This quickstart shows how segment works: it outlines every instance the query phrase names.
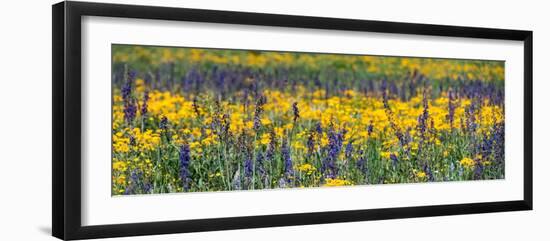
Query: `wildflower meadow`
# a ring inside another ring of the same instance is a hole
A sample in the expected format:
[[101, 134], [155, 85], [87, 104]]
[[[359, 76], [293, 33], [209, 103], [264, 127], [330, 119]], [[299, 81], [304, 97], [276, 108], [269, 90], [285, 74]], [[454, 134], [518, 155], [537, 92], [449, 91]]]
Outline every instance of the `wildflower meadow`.
[[119, 195], [296, 188], [503, 179], [505, 167], [504, 154], [504, 61], [446, 59], [335, 54], [161, 47], [112, 44], [112, 195]]

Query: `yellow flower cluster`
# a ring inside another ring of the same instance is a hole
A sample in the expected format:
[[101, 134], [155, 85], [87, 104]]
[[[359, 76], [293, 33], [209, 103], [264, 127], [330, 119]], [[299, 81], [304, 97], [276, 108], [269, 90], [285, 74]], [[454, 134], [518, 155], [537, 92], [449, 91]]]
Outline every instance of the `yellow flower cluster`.
[[325, 179], [326, 183], [323, 185], [327, 187], [343, 186], [347, 186], [354, 185], [351, 181], [335, 178], [329, 178]]
[[298, 166], [297, 165], [297, 170], [299, 170], [301, 172], [307, 174], [305, 175], [310, 175], [314, 173], [317, 169], [312, 165], [308, 163], [305, 163]]
[[475, 165], [475, 161], [473, 159], [466, 157], [461, 160], [460, 159], [460, 164], [465, 167], [469, 168], [473, 168]]

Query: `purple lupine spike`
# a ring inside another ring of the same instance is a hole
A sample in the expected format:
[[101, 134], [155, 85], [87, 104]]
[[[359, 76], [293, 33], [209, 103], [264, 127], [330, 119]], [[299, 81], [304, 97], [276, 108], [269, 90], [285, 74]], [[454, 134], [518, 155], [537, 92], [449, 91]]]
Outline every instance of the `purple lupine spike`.
[[370, 137], [374, 130], [374, 127], [373, 122], [371, 119], [367, 128], [367, 132], [369, 137]]
[[148, 105], [149, 95], [148, 91], [145, 91], [143, 98], [143, 103], [141, 107], [141, 115], [143, 116], [147, 114], [148, 112]]
[[163, 130], [167, 130], [168, 124], [168, 120], [166, 116], [162, 116], [161, 119], [160, 123], [159, 124], [159, 128]]
[[423, 142], [426, 138], [427, 127], [427, 123], [429, 116], [429, 108], [426, 91], [424, 91], [423, 98], [423, 111], [418, 117], [418, 123], [417, 127], [420, 134], [421, 139]]
[[270, 141], [267, 148], [266, 153], [266, 159], [269, 163], [273, 163], [277, 144], [276, 137], [275, 133], [273, 129], [271, 129], [270, 136]]
[[476, 160], [476, 163], [474, 169], [474, 180], [478, 180], [482, 179], [483, 171], [484, 171], [484, 167], [480, 160]]
[[138, 192], [140, 188], [140, 180], [142, 175], [137, 169], [133, 169], [130, 174], [130, 183], [125, 189], [124, 195], [129, 195], [138, 193]]
[[124, 105], [124, 117], [127, 122], [130, 123], [135, 119], [136, 114], [137, 110], [137, 106], [135, 104], [133, 100], [130, 101]]
[[243, 167], [244, 165], [244, 172], [245, 178], [251, 178], [253, 174], [254, 169], [253, 164], [251, 158], [249, 158], [247, 157], [244, 162]]
[[261, 124], [261, 116], [264, 110], [263, 107], [265, 105], [266, 101], [266, 97], [262, 95], [261, 95], [258, 99], [256, 103], [255, 113], [254, 114], [253, 127], [256, 131], [260, 128]]
[[448, 115], [449, 123], [452, 130], [453, 128], [455, 110], [457, 106], [456, 102], [455, 104], [456, 98], [454, 91], [451, 89], [449, 89], [448, 94], [449, 92], [448, 100], [449, 98], [448, 109], [449, 113]]
[[398, 90], [398, 88], [395, 82], [396, 81], [391, 81], [389, 88], [389, 91], [392, 97], [397, 96], [399, 95]]
[[124, 103], [124, 119], [125, 119], [127, 123], [131, 123], [134, 119], [136, 115], [137, 109], [137, 107], [134, 99], [132, 96], [132, 84], [135, 80], [136, 74], [136, 72], [132, 70], [133, 71], [128, 71], [127, 75], [127, 79], [125, 83], [122, 87], [121, 89], [121, 93]]
[[432, 182], [436, 180], [435, 179], [431, 170], [430, 166], [426, 163], [423, 166], [423, 170], [426, 174], [427, 178], [428, 176], [428, 181]]
[[293, 121], [295, 124], [297, 120], [300, 116], [299, 108], [298, 107], [298, 103], [296, 102], [295, 101], [292, 105], [293, 117]]
[[127, 72], [127, 77], [126, 81], [122, 87], [121, 90], [121, 94], [124, 101], [128, 100], [131, 98], [132, 90], [132, 85], [135, 80], [136, 74], [137, 73], [133, 70], [131, 70]]
[[152, 193], [153, 189], [153, 185], [151, 183], [147, 182], [148, 183], [145, 183], [143, 188], [144, 192], [148, 194]]
[[362, 150], [360, 150], [359, 153], [360, 157], [356, 164], [358, 169], [363, 173], [366, 174], [368, 173], [368, 159], [366, 155], [364, 155], [364, 151]]
[[352, 155], [353, 151], [353, 146], [352, 141], [349, 141], [346, 146], [345, 149], [345, 153], [344, 151], [346, 159], [350, 159]]
[[318, 135], [322, 135], [323, 133], [323, 129], [320, 122], [317, 122], [315, 126], [315, 131], [316, 131]]
[[257, 173], [261, 176], [263, 177], [265, 175], [265, 171], [264, 156], [260, 150], [258, 150], [256, 154], [256, 165]]
[[190, 173], [189, 168], [191, 160], [190, 152], [190, 148], [188, 144], [185, 144], [180, 146], [179, 157], [180, 173], [180, 177], [182, 181], [183, 190], [188, 191], [189, 187], [190, 177]]
[[340, 153], [342, 149], [342, 145], [344, 133], [344, 131], [336, 132], [331, 125], [328, 131], [328, 136], [329, 142], [328, 147], [328, 153], [327, 157], [323, 160], [322, 165], [322, 172], [325, 173], [326, 171], [326, 176], [330, 178], [336, 178], [338, 171], [336, 166], [336, 162]]
[[393, 153], [390, 154], [390, 159], [392, 162], [392, 166], [395, 170], [396, 169], [399, 161], [397, 156]]
[[132, 91], [132, 87], [131, 82], [127, 81], [126, 84], [125, 82], [121, 88], [121, 93], [123, 101], [126, 102], [130, 99]]
[[287, 175], [292, 175], [293, 173], [293, 166], [291, 157], [290, 153], [290, 149], [287, 142], [286, 138], [284, 138], [282, 144], [281, 150], [284, 164], [284, 173]]
[[494, 146], [493, 148], [494, 158], [497, 163], [501, 163], [504, 162], [504, 157], [505, 151], [504, 147], [505, 143], [505, 128], [504, 123], [498, 123], [500, 124], [495, 124], [493, 128], [493, 140]]
[[394, 114], [389, 105], [388, 97], [386, 91], [384, 91], [383, 94], [383, 103], [386, 115], [388, 118], [389, 123], [391, 128], [396, 136], [400, 142], [401, 145], [404, 146], [407, 144], [405, 141], [402, 131], [398, 125], [396, 123], [395, 119]]
[[387, 102], [387, 80], [385, 79], [383, 79], [381, 84], [380, 89], [382, 93], [383, 97], [384, 100], [385, 98]]

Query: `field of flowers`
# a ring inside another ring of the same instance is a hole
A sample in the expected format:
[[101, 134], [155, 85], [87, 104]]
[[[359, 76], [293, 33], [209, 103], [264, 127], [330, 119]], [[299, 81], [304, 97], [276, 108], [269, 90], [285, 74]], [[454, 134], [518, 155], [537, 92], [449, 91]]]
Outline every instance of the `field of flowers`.
[[112, 45], [112, 195], [184, 192], [197, 192], [378, 184], [504, 179], [504, 63], [499, 61], [462, 60], [257, 51], [178, 48]]

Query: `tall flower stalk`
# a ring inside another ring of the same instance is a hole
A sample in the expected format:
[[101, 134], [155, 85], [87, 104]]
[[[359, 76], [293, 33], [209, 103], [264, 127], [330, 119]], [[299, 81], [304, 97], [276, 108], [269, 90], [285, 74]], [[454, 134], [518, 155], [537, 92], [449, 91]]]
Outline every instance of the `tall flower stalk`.
[[122, 86], [121, 91], [122, 97], [124, 104], [124, 119], [125, 119], [127, 123], [132, 123], [136, 116], [137, 108], [136, 101], [132, 94], [133, 82], [135, 81], [136, 73], [135, 71], [128, 71], [126, 77], [126, 81], [124, 85]]
[[190, 172], [189, 168], [191, 160], [190, 149], [189, 144], [185, 144], [180, 146], [179, 154], [179, 158], [180, 172], [179, 172], [182, 183], [182, 186], [184, 191], [188, 191], [190, 186], [189, 187], [190, 181]]

